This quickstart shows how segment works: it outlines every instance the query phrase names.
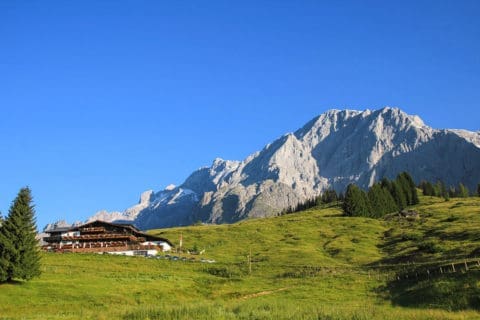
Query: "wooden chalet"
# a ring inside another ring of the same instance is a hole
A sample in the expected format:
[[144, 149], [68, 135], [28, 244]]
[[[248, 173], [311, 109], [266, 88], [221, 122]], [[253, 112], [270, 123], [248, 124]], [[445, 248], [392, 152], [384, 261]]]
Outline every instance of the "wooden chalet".
[[109, 253], [129, 255], [144, 255], [155, 254], [159, 251], [169, 251], [173, 245], [168, 239], [163, 238], [144, 233], [139, 230], [131, 224], [123, 224], [111, 223], [97, 220], [80, 226], [56, 228], [44, 231], [50, 235], [42, 239], [47, 244], [42, 247], [45, 251], [64, 252], [86, 252]]

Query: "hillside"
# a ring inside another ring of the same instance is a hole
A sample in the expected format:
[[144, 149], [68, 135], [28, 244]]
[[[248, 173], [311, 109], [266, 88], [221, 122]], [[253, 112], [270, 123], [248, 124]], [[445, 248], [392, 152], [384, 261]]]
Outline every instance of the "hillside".
[[[392, 215], [383, 220], [343, 217], [337, 207], [321, 208], [274, 218], [252, 219], [228, 225], [205, 225], [149, 231], [166, 237], [177, 244], [182, 234], [184, 249], [196, 247], [206, 252], [194, 262], [98, 255], [48, 254], [43, 255], [43, 276], [26, 283], [0, 284], [0, 319], [173, 319], [383, 319], [478, 319], [480, 315], [479, 287], [480, 275], [477, 258], [480, 254], [480, 198], [452, 199], [447, 202], [437, 198], [421, 197], [421, 204], [414, 208], [419, 214], [419, 218], [408, 218]], [[214, 263], [200, 263], [200, 258], [217, 261]], [[448, 268], [453, 263], [455, 272]]]
[[439, 178], [449, 186], [462, 182], [472, 190], [480, 180], [480, 133], [463, 130], [434, 129], [425, 124], [418, 116], [408, 114], [397, 108], [386, 107], [379, 110], [330, 110], [316, 117], [294, 132], [286, 134], [241, 161], [230, 161], [216, 158], [210, 166], [201, 168], [194, 172], [178, 187], [170, 186], [164, 190], [156, 192], [149, 191], [142, 194], [139, 203], [122, 213], [101, 211], [89, 219], [126, 220], [131, 221], [141, 229], [191, 225], [198, 221], [210, 223], [230, 223], [249, 218], [273, 216], [285, 209], [318, 195], [330, 187], [342, 193], [350, 182], [365, 188], [384, 177], [394, 178], [398, 172], [408, 171], [417, 183], [422, 179], [435, 182]]

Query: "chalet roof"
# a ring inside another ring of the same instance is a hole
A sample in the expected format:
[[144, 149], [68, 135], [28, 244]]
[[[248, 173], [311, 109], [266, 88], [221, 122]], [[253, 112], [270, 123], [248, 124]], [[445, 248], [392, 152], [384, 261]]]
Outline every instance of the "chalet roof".
[[46, 233], [62, 232], [66, 232], [70, 230], [72, 228], [71, 226], [67, 226], [61, 227], [53, 226], [53, 227], [44, 231]]
[[94, 225], [100, 225], [107, 226], [120, 227], [124, 228], [129, 229], [135, 232], [142, 232], [136, 228], [133, 224], [117, 223], [105, 222], [107, 221], [99, 220], [95, 220], [90, 222], [80, 225], [70, 228], [71, 231], [78, 231], [82, 228], [86, 228], [91, 226]]

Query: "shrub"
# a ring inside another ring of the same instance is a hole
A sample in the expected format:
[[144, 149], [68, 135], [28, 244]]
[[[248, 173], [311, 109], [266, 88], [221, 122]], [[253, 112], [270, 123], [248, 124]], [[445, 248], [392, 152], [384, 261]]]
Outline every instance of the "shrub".
[[418, 244], [417, 247], [419, 250], [430, 254], [437, 253], [442, 251], [440, 246], [436, 243], [433, 241], [423, 241]]

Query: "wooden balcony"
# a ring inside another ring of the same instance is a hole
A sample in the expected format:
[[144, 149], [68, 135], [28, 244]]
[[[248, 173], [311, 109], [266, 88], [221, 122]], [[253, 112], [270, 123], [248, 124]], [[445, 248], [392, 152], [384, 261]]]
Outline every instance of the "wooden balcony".
[[77, 241], [81, 242], [100, 241], [126, 241], [124, 240], [135, 242], [140, 242], [140, 239], [136, 237], [133, 235], [123, 234], [105, 233], [101, 233], [99, 234], [84, 234], [77, 236], [66, 236], [62, 237], [61, 241]]

